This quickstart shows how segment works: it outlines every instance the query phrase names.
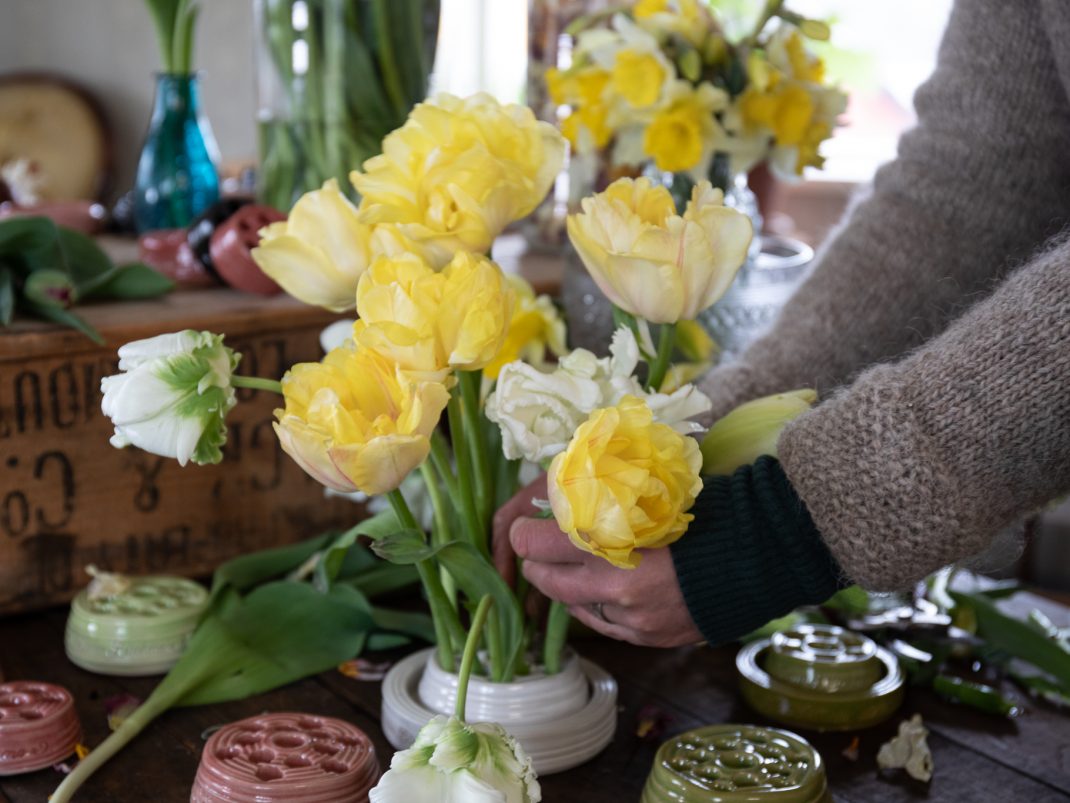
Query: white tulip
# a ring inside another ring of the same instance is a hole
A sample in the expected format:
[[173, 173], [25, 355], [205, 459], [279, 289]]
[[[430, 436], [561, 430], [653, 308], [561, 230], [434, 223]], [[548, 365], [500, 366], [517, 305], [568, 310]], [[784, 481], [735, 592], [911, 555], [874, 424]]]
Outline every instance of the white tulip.
[[241, 356], [222, 344], [223, 336], [187, 330], [129, 343], [118, 349], [120, 374], [101, 379], [102, 409], [116, 427], [110, 443], [119, 449], [132, 445], [157, 455], [174, 458], [183, 466], [191, 459], [197, 464], [218, 463], [222, 458], [220, 448], [226, 441], [225, 415], [237, 404], [230, 378]]
[[710, 410], [710, 400], [692, 385], [685, 385], [670, 394], [647, 393], [633, 374], [639, 359], [639, 348], [634, 334], [625, 326], [614, 333], [609, 358], [599, 358], [587, 350], [577, 349], [561, 359], [555, 371], [545, 372], [517, 360], [502, 367], [495, 389], [486, 401], [486, 416], [501, 428], [504, 455], [510, 459], [524, 458], [535, 463], [544, 462], [565, 449], [575, 431], [595, 409], [617, 405], [626, 394], [645, 400], [657, 421], [667, 424], [682, 435], [701, 431], [702, 425], [689, 419]]
[[530, 759], [517, 741], [496, 723], [465, 723], [456, 718], [438, 715], [424, 726], [409, 749], [395, 753], [389, 769], [370, 792], [370, 803], [540, 803], [541, 791]]

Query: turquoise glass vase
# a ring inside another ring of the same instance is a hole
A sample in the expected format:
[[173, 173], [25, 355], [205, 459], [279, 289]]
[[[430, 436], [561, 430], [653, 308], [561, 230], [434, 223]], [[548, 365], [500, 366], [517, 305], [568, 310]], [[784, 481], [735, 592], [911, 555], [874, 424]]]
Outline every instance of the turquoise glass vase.
[[188, 226], [196, 216], [219, 198], [218, 149], [209, 124], [201, 108], [199, 75], [193, 74], [158, 74], [152, 115], [138, 165], [135, 184], [135, 223], [139, 232]]

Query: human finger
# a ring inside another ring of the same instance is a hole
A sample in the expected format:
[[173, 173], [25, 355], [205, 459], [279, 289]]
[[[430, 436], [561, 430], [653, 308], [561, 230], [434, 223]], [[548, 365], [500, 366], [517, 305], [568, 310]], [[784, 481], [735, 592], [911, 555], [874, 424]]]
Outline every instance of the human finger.
[[526, 517], [516, 518], [510, 528], [509, 537], [514, 553], [527, 561], [560, 564], [576, 564], [585, 562], [586, 553], [576, 548], [554, 519], [538, 519]]

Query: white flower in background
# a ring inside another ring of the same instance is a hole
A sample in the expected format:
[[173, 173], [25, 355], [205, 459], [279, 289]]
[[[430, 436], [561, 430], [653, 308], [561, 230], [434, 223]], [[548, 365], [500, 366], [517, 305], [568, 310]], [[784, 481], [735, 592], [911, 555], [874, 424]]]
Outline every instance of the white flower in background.
[[28, 159], [23, 158], [7, 162], [0, 166], [0, 181], [7, 185], [8, 191], [15, 204], [22, 206], [32, 206], [41, 201], [40, 190], [45, 182], [34, 163]]
[[594, 409], [616, 405], [628, 394], [646, 401], [658, 422], [667, 424], [681, 434], [697, 432], [703, 427], [690, 419], [709, 410], [710, 400], [692, 385], [686, 385], [669, 394], [645, 392], [633, 374], [639, 359], [639, 349], [634, 333], [624, 326], [614, 333], [609, 358], [599, 358], [589, 351], [579, 348], [561, 359], [555, 371], [545, 372], [521, 362], [510, 363], [502, 368], [495, 390], [486, 401], [486, 415], [501, 428], [504, 454], [511, 459], [522, 458], [535, 463], [544, 462], [565, 449], [575, 431]]
[[389, 769], [370, 792], [370, 803], [540, 803], [541, 791], [531, 761], [518, 742], [496, 723], [465, 723], [456, 718], [438, 715], [424, 726], [409, 749], [395, 753]]
[[325, 354], [344, 345], [346, 341], [352, 338], [354, 319], [343, 319], [330, 324], [321, 331], [319, 339], [321, 347]]
[[183, 466], [191, 459], [197, 464], [218, 463], [222, 458], [220, 447], [226, 442], [225, 415], [237, 404], [230, 377], [241, 357], [223, 344], [223, 335], [187, 330], [129, 343], [118, 349], [120, 374], [101, 379], [102, 409], [116, 427], [110, 443], [119, 449], [132, 445], [157, 455], [174, 458]]

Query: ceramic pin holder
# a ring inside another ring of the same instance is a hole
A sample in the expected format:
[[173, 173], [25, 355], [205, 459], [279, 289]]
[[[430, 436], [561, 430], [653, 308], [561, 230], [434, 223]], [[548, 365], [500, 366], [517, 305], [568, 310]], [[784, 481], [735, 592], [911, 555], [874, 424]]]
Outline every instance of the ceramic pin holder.
[[767, 800], [771, 803], [831, 803], [824, 766], [820, 754], [806, 741], [794, 733], [777, 729], [745, 725], [719, 724], [688, 731], [664, 743], [659, 749], [639, 803], [760, 803]]
[[12, 681], [0, 684], [0, 776], [14, 775], [44, 769], [62, 761], [75, 753], [75, 749], [83, 736], [71, 693], [65, 688], [47, 683], [31, 681]]
[[904, 675], [895, 657], [866, 636], [829, 625], [803, 624], [744, 646], [736, 657], [742, 695], [752, 708], [771, 720], [791, 726], [819, 730], [847, 730], [871, 727], [890, 717], [901, 704], [904, 693]]
[[228, 724], [214, 733], [206, 743], [190, 797], [191, 803], [277, 803], [297, 801], [304, 803], [367, 803], [369, 792], [381, 774], [371, 738], [355, 726], [337, 719], [293, 713], [272, 713]]
[[91, 594], [89, 588], [80, 592], [72, 602], [66, 629], [65, 644], [68, 657], [75, 664], [90, 671], [108, 675], [142, 676], [164, 674], [180, 659], [208, 603], [208, 594], [205, 588], [196, 582], [180, 577], [151, 576], [136, 578], [122, 578], [105, 594]]

